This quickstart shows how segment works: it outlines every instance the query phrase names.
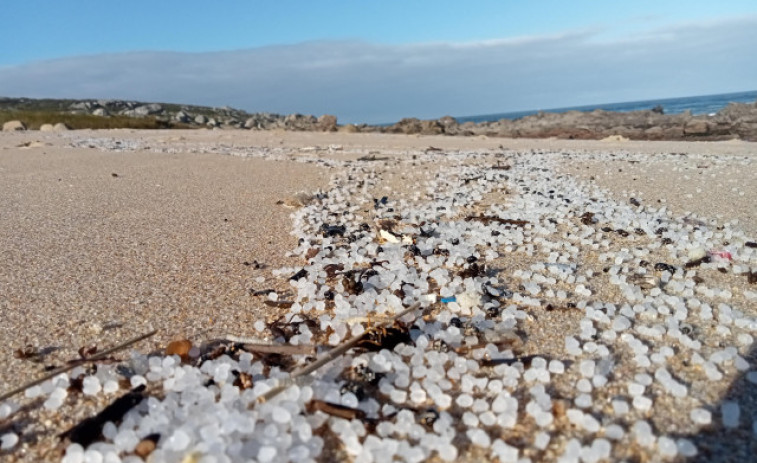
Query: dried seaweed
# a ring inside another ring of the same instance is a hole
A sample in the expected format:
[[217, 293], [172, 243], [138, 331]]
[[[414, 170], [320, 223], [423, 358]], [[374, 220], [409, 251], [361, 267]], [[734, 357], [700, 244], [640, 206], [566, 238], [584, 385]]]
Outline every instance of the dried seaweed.
[[357, 161], [385, 161], [391, 159], [388, 157], [377, 157], [374, 155], [365, 155], [367, 156], [362, 156], [358, 158], [357, 157]]
[[365, 412], [358, 409], [326, 401], [314, 399], [309, 402], [306, 406], [307, 412], [312, 413], [319, 411], [332, 416], [349, 420], [358, 419], [365, 419]]
[[710, 263], [712, 260], [710, 256], [708, 255], [703, 256], [703, 257], [689, 261], [684, 264], [684, 267], [688, 269], [700, 266], [703, 263]]
[[395, 322], [392, 326], [386, 327], [377, 327], [367, 330], [360, 341], [356, 346], [371, 351], [379, 351], [383, 349], [392, 350], [400, 343], [411, 344], [412, 342], [409, 332], [409, 327], [400, 322]]
[[55, 377], [60, 374], [71, 370], [80, 364], [106, 359], [109, 355], [150, 337], [156, 334], [158, 330], [153, 330], [149, 332], [123, 342], [90, 357], [86, 359], [81, 359], [76, 362], [70, 364], [53, 370], [39, 378], [5, 393], [0, 396], [0, 402], [1, 402], [29, 388]]
[[303, 268], [290, 277], [290, 280], [295, 281], [296, 281], [307, 276], [308, 274], [307, 270]]
[[524, 226], [530, 222], [525, 220], [505, 219], [499, 217], [493, 216], [467, 216], [464, 221], [475, 221], [482, 222], [485, 226], [493, 222], [499, 223], [505, 225]]
[[60, 438], [68, 438], [71, 442], [80, 444], [85, 447], [99, 439], [102, 435], [103, 426], [108, 422], [119, 423], [126, 413], [141, 402], [145, 396], [144, 393], [145, 385], [141, 385], [115, 400], [98, 414], [93, 417], [88, 418], [61, 434]]
[[583, 212], [585, 213], [580, 216], [581, 222], [582, 224], [587, 225], [591, 225], [595, 223], [597, 221], [595, 217], [595, 214], [591, 212]]

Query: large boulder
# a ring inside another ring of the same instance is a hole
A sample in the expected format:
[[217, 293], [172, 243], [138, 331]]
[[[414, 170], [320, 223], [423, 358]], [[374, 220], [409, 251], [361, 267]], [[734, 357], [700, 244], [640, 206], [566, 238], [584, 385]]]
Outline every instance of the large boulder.
[[108, 111], [104, 108], [97, 108], [91, 113], [96, 116], [104, 117], [109, 115]]
[[451, 134], [455, 133], [459, 127], [458, 121], [453, 117], [448, 115], [438, 119], [438, 123], [442, 126], [444, 133]]
[[207, 124], [208, 120], [208, 119], [205, 115], [199, 114], [201, 115], [197, 115], [194, 119], [194, 122], [202, 125]]
[[321, 116], [317, 120], [317, 128], [322, 131], [327, 131], [329, 132], [337, 130], [337, 117], [333, 115], [326, 114]]
[[424, 135], [435, 135], [444, 133], [444, 127], [439, 121], [435, 120], [424, 120], [420, 122], [421, 128], [420, 133]]
[[398, 122], [391, 126], [386, 129], [387, 132], [394, 133], [413, 134], [417, 134], [421, 132], [422, 128], [421, 121], [416, 118], [403, 118]]
[[72, 129], [66, 124], [61, 122], [54, 124], [54, 131], [58, 132], [63, 131], [67, 131]]
[[703, 136], [709, 134], [710, 130], [710, 126], [708, 122], [700, 119], [694, 119], [687, 122], [684, 127], [684, 135], [691, 136]]
[[185, 112], [181, 110], [174, 115], [174, 119], [178, 122], [183, 123], [187, 123], [191, 120], [189, 115]]
[[135, 116], [145, 116], [163, 113], [163, 109], [161, 105], [156, 103], [150, 103], [152, 104], [143, 105], [136, 108], [132, 110], [132, 111]]
[[352, 124], [345, 124], [338, 128], [339, 133], [340, 132], [349, 133], [357, 133], [360, 131], [358, 127], [356, 125]]
[[54, 130], [54, 126], [51, 124], [44, 124], [40, 126], [39, 130], [42, 132], [53, 132]]
[[291, 130], [305, 130], [303, 131], [313, 130], [313, 129], [317, 122], [317, 120], [314, 116], [310, 115], [294, 114], [288, 114], [284, 119], [284, 125], [286, 129]]
[[26, 125], [22, 122], [18, 120], [13, 120], [4, 123], [2, 129], [4, 132], [23, 131], [27, 130]]

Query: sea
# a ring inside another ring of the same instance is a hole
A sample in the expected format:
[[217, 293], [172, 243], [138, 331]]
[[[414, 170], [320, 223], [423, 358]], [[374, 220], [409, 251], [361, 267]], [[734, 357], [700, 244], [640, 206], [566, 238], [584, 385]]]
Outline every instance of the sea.
[[666, 114], [677, 114], [689, 110], [695, 115], [716, 113], [731, 102], [750, 103], [757, 101], [757, 90], [734, 93], [674, 98], [603, 104], [547, 109], [532, 110], [482, 115], [459, 117], [454, 118], [460, 123], [471, 121], [476, 123], [483, 122], [497, 121], [503, 119], [517, 119], [542, 112], [549, 113], [560, 113], [573, 110], [588, 112], [598, 109], [609, 111], [626, 112], [651, 109], [660, 106]]

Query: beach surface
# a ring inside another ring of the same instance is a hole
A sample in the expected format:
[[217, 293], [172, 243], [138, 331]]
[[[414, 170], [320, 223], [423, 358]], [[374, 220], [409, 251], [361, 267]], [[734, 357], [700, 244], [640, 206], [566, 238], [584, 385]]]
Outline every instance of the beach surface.
[[[628, 206], [627, 241], [606, 231], [600, 251], [580, 241], [571, 241], [585, 261], [580, 272], [591, 291], [584, 298], [573, 282], [534, 294], [524, 272], [539, 273], [548, 254], [539, 238], [508, 251], [506, 243], [486, 260], [494, 278], [524, 299], [507, 302], [528, 316], [514, 316], [525, 340], [509, 354], [564, 359], [566, 334], [582, 340], [584, 309], [545, 311], [542, 306], [597, 301], [623, 306], [623, 292], [610, 283], [605, 269], [615, 265], [632, 274], [642, 259], [681, 267], [698, 244], [671, 250], [659, 244], [663, 234], [639, 233], [642, 209], [656, 211], [682, 227], [680, 239], [719, 239], [703, 252], [712, 254], [711, 262], [676, 276], [683, 286], [696, 275], [715, 291], [675, 295], [683, 299], [696, 297], [716, 310], [714, 321], [690, 321], [699, 310], [689, 306], [689, 316], [677, 320], [694, 325], [708, 355], [733, 345], [737, 353], [717, 364], [723, 377], [716, 381], [701, 380], [702, 370], [678, 344], [666, 367], [690, 389], [684, 404], [656, 382], [647, 391], [655, 407], [630, 406], [634, 418], [621, 418], [627, 434], [613, 442], [612, 460], [659, 461], [660, 448], [641, 445], [631, 431], [639, 419], [650, 423], [656, 434], [688, 439], [697, 446], [701, 461], [746, 461], [755, 449], [757, 391], [746, 375], [756, 367], [751, 338], [757, 318], [757, 288], [747, 275], [757, 271], [757, 251], [745, 243], [757, 242], [757, 146], [748, 142], [668, 142], [547, 140], [236, 130], [151, 131], [112, 130], [53, 133], [0, 133], [0, 335], [4, 360], [0, 365], [0, 394], [81, 356], [88, 347], [103, 349], [153, 329], [159, 333], [132, 348], [141, 353], [160, 352], [173, 340], [189, 339], [193, 343], [235, 337], [274, 339], [255, 322], [269, 324], [288, 313], [252, 293], [273, 289], [280, 299], [297, 299], [301, 291], [288, 277], [308, 263], [303, 243], [319, 229], [311, 220], [375, 223], [377, 208], [365, 199], [387, 197], [390, 206], [420, 204], [450, 176], [456, 181], [490, 166], [508, 167], [506, 180], [483, 173], [480, 196], [476, 189], [460, 204], [459, 217], [495, 215], [533, 221], [519, 198], [526, 195], [515, 175], [532, 172], [527, 157], [542, 156], [560, 188], [581, 187], [588, 206], [592, 193], [614, 207]], [[128, 389], [128, 377], [117, 394], [68, 394], [61, 407], [46, 407], [42, 398], [15, 396], [13, 413], [0, 416], [0, 435], [13, 433], [20, 441], [0, 453], [8, 461], [60, 460], [69, 444], [55, 436], [99, 410]], [[590, 435], [603, 437], [613, 419], [599, 419], [603, 430], [592, 432], [556, 415], [549, 446], [537, 450], [531, 440], [535, 426], [521, 404], [519, 424], [508, 434], [489, 430], [492, 439], [499, 437], [533, 461], [554, 461], [570, 447], [570, 437], [591, 448]], [[612, 408], [612, 400], [627, 393], [621, 389], [642, 370], [618, 346], [608, 388], [594, 387], [593, 416]], [[579, 355], [562, 376], [555, 374], [550, 390], [570, 409], [581, 377]], [[340, 189], [351, 215], [303, 213], [317, 195]], [[455, 443], [465, 459], [505, 457], [469, 443], [480, 439], [463, 431]], [[555, 219], [554, 236], [582, 231], [578, 211]], [[721, 424], [721, 402], [728, 400], [741, 405], [741, 419], [735, 428]], [[712, 411], [712, 424], [693, 424], [689, 412], [701, 408]], [[628, 256], [621, 263], [599, 256], [603, 252]], [[660, 351], [653, 337], [644, 339], [650, 354]], [[459, 420], [465, 406], [457, 402], [449, 412]], [[728, 324], [721, 303], [736, 312]], [[357, 458], [349, 447], [333, 455]], [[346, 187], [350, 181], [366, 183], [359, 191]], [[680, 443], [670, 461], [683, 458]], [[534, 177], [540, 189], [550, 178]], [[119, 362], [129, 357], [128, 351], [114, 355]], [[488, 181], [501, 181], [500, 187], [485, 186]], [[182, 452], [162, 454], [170, 461]], [[313, 226], [309, 232], [296, 229], [304, 224]], [[440, 450], [428, 457], [444, 459]], [[650, 379], [659, 363], [648, 368]], [[567, 247], [554, 249], [569, 256]]]

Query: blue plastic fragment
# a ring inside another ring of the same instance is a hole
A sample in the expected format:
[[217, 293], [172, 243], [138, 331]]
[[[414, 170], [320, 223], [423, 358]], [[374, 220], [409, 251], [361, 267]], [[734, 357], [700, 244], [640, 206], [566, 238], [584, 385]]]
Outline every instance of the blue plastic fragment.
[[456, 298], [455, 296], [451, 296], [453, 297], [441, 298], [441, 302], [444, 303], [456, 302]]

